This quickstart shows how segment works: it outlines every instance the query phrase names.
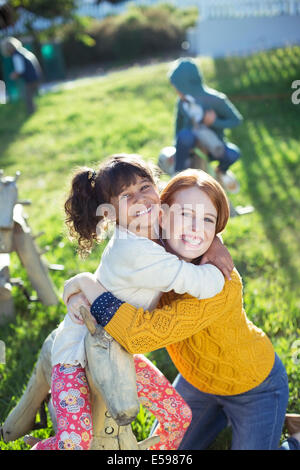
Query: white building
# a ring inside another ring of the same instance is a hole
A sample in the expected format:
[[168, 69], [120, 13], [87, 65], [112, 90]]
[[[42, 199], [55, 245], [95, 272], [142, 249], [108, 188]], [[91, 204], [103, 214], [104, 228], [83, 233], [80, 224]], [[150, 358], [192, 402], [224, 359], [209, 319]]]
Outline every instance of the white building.
[[256, 51], [296, 44], [300, 44], [300, 0], [201, 0], [197, 2], [199, 9], [199, 18], [197, 27], [188, 31], [188, 40], [190, 44], [190, 53], [194, 55], [204, 55], [214, 57], [220, 57], [230, 55], [245, 55]]

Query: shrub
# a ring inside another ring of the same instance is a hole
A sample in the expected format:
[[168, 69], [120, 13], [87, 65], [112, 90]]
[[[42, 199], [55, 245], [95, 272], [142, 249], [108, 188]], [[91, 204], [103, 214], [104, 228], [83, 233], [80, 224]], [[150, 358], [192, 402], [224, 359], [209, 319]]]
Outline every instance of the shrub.
[[185, 30], [197, 17], [195, 9], [178, 10], [168, 5], [161, 5], [153, 7], [138, 7], [132, 6], [124, 13], [120, 15], [107, 17], [101, 21], [94, 21], [85, 31], [92, 39], [94, 45], [88, 46], [79, 39], [75, 28], [68, 26], [64, 32], [64, 37], [62, 45], [65, 59], [67, 66], [82, 65], [106, 61], [124, 61], [158, 54], [179, 49], [185, 35]]

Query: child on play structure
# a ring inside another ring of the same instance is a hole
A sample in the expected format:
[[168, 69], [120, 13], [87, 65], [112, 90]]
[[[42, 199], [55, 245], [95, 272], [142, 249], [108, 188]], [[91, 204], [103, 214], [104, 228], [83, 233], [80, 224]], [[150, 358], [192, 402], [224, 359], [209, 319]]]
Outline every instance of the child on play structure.
[[[240, 124], [242, 120], [242, 116], [236, 108], [224, 94], [210, 88], [204, 83], [202, 75], [194, 60], [185, 58], [175, 62], [169, 74], [169, 79], [179, 96], [176, 107], [175, 130], [176, 148], [175, 167], [175, 174], [189, 167], [190, 151], [199, 143], [207, 152], [210, 160], [215, 160], [219, 161], [216, 171], [218, 179], [228, 192], [236, 192], [239, 186], [234, 176], [229, 169], [240, 157], [240, 150], [234, 143], [224, 141], [224, 129], [232, 128]], [[196, 127], [192, 110], [199, 106], [201, 116], [200, 129], [198, 116]], [[222, 143], [222, 147], [215, 142], [213, 146], [211, 142], [213, 134]]]

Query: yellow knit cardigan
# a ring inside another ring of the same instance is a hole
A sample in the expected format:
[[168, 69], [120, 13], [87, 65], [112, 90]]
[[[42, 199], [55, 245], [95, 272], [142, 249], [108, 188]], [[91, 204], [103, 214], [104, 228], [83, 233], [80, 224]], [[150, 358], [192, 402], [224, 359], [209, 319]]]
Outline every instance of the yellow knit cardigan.
[[204, 392], [219, 395], [236, 395], [247, 391], [259, 385], [269, 374], [274, 363], [275, 353], [271, 342], [262, 330], [258, 328], [247, 318], [243, 306], [242, 292], [243, 288], [239, 273], [234, 269], [231, 282], [226, 279], [224, 287], [221, 293], [210, 299], [199, 300], [187, 294], [181, 295], [176, 294], [172, 291], [163, 295], [157, 308], [151, 312], [135, 307], [126, 303], [122, 304], [105, 328], [120, 344], [132, 354], [149, 352], [163, 347], [167, 347], [168, 352], [174, 364], [185, 379], [195, 387]]

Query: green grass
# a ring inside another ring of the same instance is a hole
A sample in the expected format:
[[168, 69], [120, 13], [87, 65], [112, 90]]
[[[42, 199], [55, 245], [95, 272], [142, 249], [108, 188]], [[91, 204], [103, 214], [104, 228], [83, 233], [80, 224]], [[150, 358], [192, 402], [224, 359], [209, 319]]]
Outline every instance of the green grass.
[[[224, 239], [244, 280], [244, 301], [248, 316], [269, 335], [289, 374], [290, 386], [289, 412], [300, 412], [299, 382], [300, 369], [295, 360], [293, 344], [300, 336], [300, 302], [298, 291], [300, 276], [300, 214], [299, 119], [300, 105], [293, 105], [291, 83], [300, 77], [300, 47], [295, 47], [256, 54], [248, 58], [206, 59], [199, 60], [207, 83], [227, 94], [244, 116], [244, 124], [228, 132], [228, 137], [242, 149], [242, 159], [233, 166], [241, 185], [240, 193], [231, 197], [233, 204], [251, 204], [256, 208], [254, 213], [230, 220]], [[62, 207], [73, 169], [77, 165], [93, 165], [110, 154], [120, 152], [137, 152], [156, 163], [160, 149], [173, 142], [173, 120], [176, 97], [166, 78], [169, 62], [156, 65], [135, 67], [86, 82], [82, 86], [41, 96], [38, 100], [38, 112], [27, 120], [22, 105], [17, 103], [0, 106], [0, 166], [10, 175], [20, 169], [19, 197], [32, 199], [32, 205], [26, 209], [33, 232], [42, 230], [46, 233], [39, 239], [39, 246], [51, 248], [46, 256], [48, 262], [64, 264], [64, 272], [50, 272], [58, 293], [62, 292], [64, 280], [80, 271], [94, 270], [98, 263], [103, 247], [98, 246], [87, 260], [80, 260], [73, 245], [68, 241], [64, 227]], [[6, 365], [0, 365], [0, 422], [4, 420], [20, 397], [37, 358], [39, 350], [46, 336], [64, 316], [65, 310], [61, 301], [58, 306], [45, 307], [39, 303], [29, 303], [15, 287], [14, 296], [17, 315], [16, 322], [1, 328], [0, 337], [6, 344]], [[164, 350], [149, 354], [171, 381], [177, 373]], [[149, 430], [152, 419], [142, 410], [134, 428], [140, 438]], [[11, 259], [11, 277], [23, 277], [27, 288], [32, 289], [17, 257], [14, 253]], [[0, 449], [14, 449], [27, 448], [20, 440], [8, 444], [0, 443]], [[227, 448], [228, 436], [220, 438], [214, 448]], [[42, 438], [51, 434], [51, 423], [46, 430], [34, 432]]]

